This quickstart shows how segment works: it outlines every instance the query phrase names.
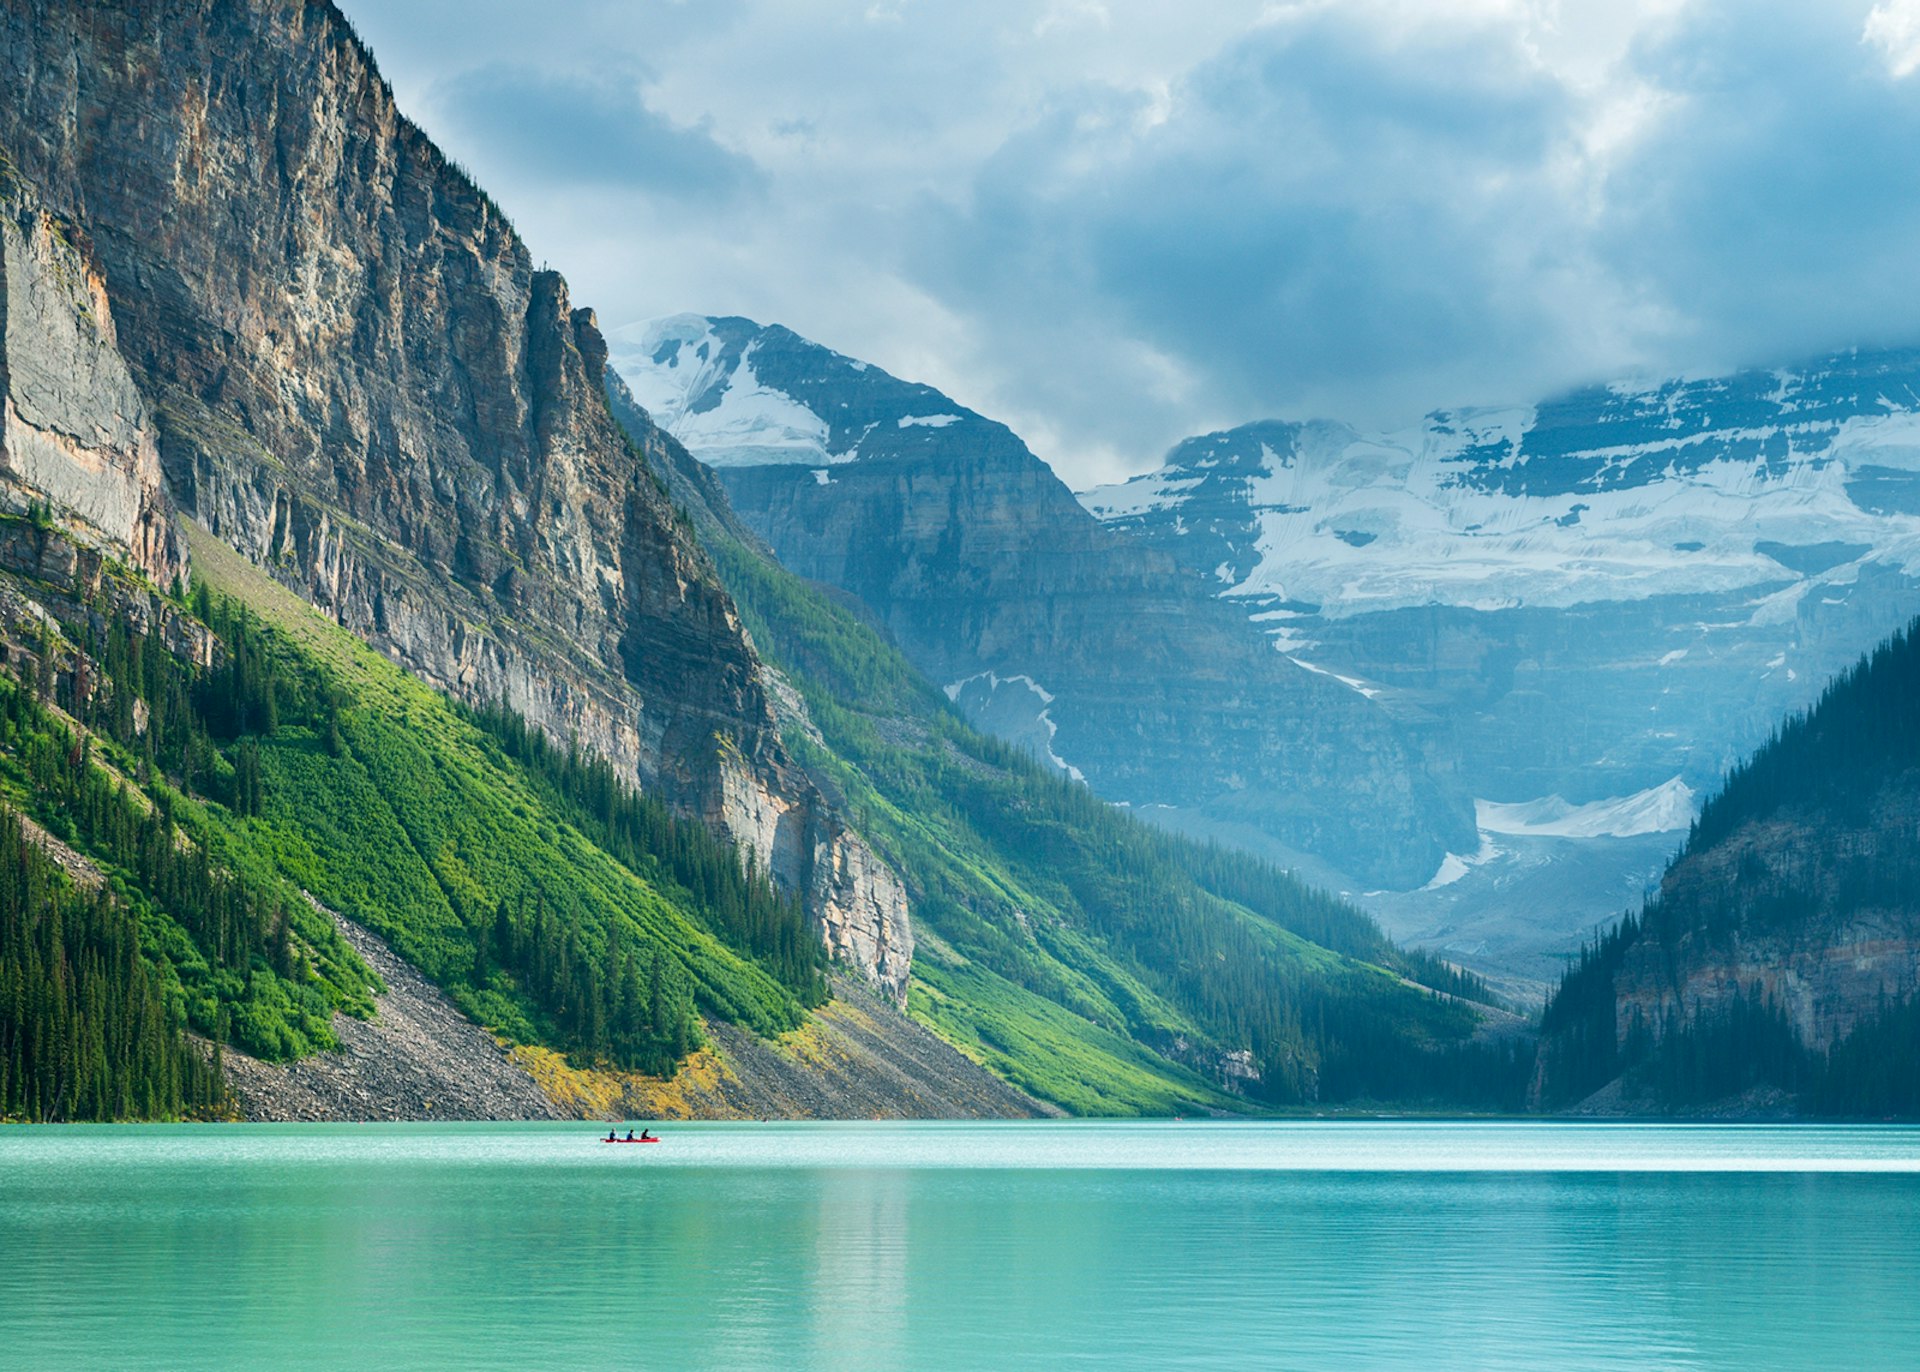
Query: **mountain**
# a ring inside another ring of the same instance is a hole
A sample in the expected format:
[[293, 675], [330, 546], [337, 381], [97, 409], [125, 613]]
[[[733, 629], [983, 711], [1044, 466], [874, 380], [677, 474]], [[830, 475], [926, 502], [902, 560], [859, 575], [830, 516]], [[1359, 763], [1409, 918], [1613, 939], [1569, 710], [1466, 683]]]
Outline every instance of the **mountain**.
[[[1026, 754], [977, 733], [854, 606], [776, 565], [700, 466], [611, 382], [601, 334], [479, 189], [406, 120], [339, 12], [318, 2], [63, 4], [21, 0], [0, 16], [0, 60], [15, 92], [0, 118], [0, 856], [0, 1118], [433, 1115], [438, 1110], [528, 1114], [891, 1114], [1232, 1111], [1365, 1100], [1511, 1106], [1522, 1083], [1512, 1025], [1473, 978], [1394, 945], [1361, 913], [1264, 865], [1153, 831]], [[1395, 757], [1391, 724], [1334, 693], [1337, 736]], [[1262, 664], [1280, 657], [1216, 609], [1224, 646]], [[1417, 807], [1384, 804], [1374, 835], [1420, 837]], [[1091, 549], [1110, 538], [1078, 515]]]
[[1418, 757], [1400, 723], [1333, 677], [1296, 665], [1172, 558], [1104, 530], [1012, 432], [939, 394], [774, 327], [736, 318], [681, 316], [616, 332], [611, 360], [642, 408], [716, 472], [738, 517], [795, 573], [854, 594], [908, 657], [980, 727], [1019, 745], [1113, 801], [1206, 823], [1256, 828], [1279, 853], [1307, 853], [1378, 883], [1416, 884], [1474, 837], [1466, 795]]
[[[329, 4], [210, 7], [181, 0], [163, 5], [9, 5], [0, 59], [16, 96], [0, 120], [0, 143], [52, 222], [69, 224], [90, 284], [74, 308], [104, 321], [140, 404], [119, 411], [142, 427], [131, 452], [159, 457], [169, 500], [422, 678], [472, 701], [502, 700], [547, 730], [582, 742], [747, 845], [828, 924], [907, 929], [897, 887], [782, 756], [764, 685], [725, 593], [653, 484], [637, 470], [599, 395], [605, 348], [589, 311], [572, 309], [562, 277], [539, 269], [494, 204], [399, 113], [374, 64]], [[154, 549], [140, 565], [165, 586], [168, 554]], [[21, 490], [64, 499], [23, 469]]]
[[1920, 858], [1913, 842], [1920, 801], [1920, 621], [1834, 680], [1811, 710], [1794, 716], [1708, 802], [1653, 900], [1585, 950], [1547, 1007], [1535, 1094], [1549, 1106], [1581, 1102], [1599, 1111], [1722, 1108], [1871, 1116], [1920, 1115]]
[[[1805, 707], [1825, 682], [1920, 606], [1920, 351], [1833, 354], [1789, 370], [1583, 389], [1529, 408], [1435, 413], [1408, 431], [1368, 436], [1340, 424], [1264, 422], [1184, 441], [1157, 472], [1080, 496], [1101, 520], [1204, 575], [1292, 659], [1326, 673], [1398, 718], [1430, 759], [1478, 801], [1480, 837], [1411, 889], [1366, 898], [1400, 936], [1537, 979], [1591, 927], [1637, 905], [1686, 831], [1682, 791], [1705, 793], [1789, 711]], [[1557, 803], [1641, 817], [1556, 835], [1511, 817]]]

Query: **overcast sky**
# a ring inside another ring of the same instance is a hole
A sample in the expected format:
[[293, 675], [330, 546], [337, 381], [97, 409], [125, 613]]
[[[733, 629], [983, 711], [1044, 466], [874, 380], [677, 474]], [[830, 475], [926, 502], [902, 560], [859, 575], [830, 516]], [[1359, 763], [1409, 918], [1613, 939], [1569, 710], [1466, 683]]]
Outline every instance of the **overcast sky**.
[[342, 0], [410, 114], [480, 179], [605, 327], [686, 310], [775, 321], [1007, 420], [1076, 487], [1150, 468], [1179, 437], [1260, 417], [1333, 417], [1368, 427], [1401, 425], [1436, 407], [1528, 401], [1580, 380], [1788, 362], [1829, 348], [1920, 340], [1920, 0], [1334, 0], [540, 0]]

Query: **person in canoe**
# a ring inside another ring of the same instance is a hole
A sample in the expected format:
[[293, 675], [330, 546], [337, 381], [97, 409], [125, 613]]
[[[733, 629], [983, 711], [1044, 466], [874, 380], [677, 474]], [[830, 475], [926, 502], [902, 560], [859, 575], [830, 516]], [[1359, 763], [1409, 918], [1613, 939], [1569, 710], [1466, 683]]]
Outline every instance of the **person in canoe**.
[[629, 1127], [626, 1137], [626, 1141], [636, 1141], [633, 1132]]
[[639, 1142], [654, 1142], [658, 1141], [647, 1129], [643, 1128]]
[[616, 1132], [614, 1128], [610, 1126], [609, 1134], [605, 1141], [610, 1142], [617, 1142]]

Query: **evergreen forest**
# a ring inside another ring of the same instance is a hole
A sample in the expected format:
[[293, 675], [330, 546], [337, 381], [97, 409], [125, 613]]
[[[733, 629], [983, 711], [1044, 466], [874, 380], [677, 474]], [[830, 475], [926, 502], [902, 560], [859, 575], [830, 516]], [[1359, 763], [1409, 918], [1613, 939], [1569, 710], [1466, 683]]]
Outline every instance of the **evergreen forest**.
[[1820, 1116], [1877, 1117], [1920, 1115], [1920, 1002], [1882, 994], [1823, 1046], [1805, 1041], [1781, 997], [1757, 977], [1710, 1007], [1669, 1010], [1653, 1024], [1635, 1006], [1621, 1023], [1623, 986], [1676, 983], [1688, 968], [1706, 962], [1775, 962], [1851, 928], [1911, 929], [1920, 914], [1920, 848], [1912, 841], [1920, 804], [1920, 626], [1917, 621], [1832, 682], [1814, 707], [1789, 719], [1707, 802], [1656, 896], [1584, 949], [1545, 1008], [1542, 1029], [1544, 1105], [1566, 1106], [1620, 1076], [1653, 1109], [1683, 1111], [1758, 1090], [1783, 1093]]

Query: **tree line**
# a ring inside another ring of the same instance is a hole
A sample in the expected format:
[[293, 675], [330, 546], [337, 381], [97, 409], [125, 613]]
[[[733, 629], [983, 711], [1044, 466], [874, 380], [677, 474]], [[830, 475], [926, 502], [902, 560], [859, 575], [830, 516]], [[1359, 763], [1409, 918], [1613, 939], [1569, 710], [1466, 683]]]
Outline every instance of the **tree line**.
[[559, 802], [571, 821], [596, 844], [696, 914], [727, 945], [764, 965], [808, 1007], [827, 1000], [825, 947], [797, 897], [781, 893], [748, 855], [744, 863], [738, 849], [716, 837], [703, 823], [675, 814], [664, 802], [627, 784], [604, 758], [583, 752], [573, 740], [562, 748], [503, 703], [476, 709], [460, 707], [461, 713], [493, 739]]

